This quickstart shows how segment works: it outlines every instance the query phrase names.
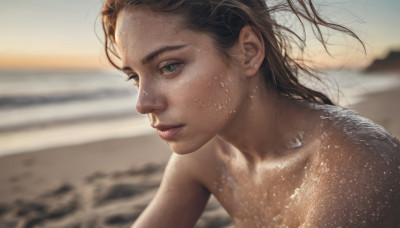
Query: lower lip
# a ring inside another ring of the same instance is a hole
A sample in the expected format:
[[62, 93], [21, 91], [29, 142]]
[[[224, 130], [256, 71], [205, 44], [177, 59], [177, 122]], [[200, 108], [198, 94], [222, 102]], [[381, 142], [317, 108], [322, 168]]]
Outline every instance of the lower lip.
[[166, 130], [160, 131], [162, 130], [157, 130], [158, 135], [164, 140], [171, 140], [177, 136], [181, 130], [182, 130], [183, 126], [177, 126], [179, 127], [171, 128]]

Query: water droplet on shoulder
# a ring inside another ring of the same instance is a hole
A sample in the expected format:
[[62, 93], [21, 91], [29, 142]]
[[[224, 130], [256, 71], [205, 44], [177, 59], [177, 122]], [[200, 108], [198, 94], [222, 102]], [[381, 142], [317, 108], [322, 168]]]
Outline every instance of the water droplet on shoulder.
[[295, 140], [289, 142], [289, 149], [293, 149], [301, 147], [302, 145], [301, 141], [297, 138], [293, 139]]

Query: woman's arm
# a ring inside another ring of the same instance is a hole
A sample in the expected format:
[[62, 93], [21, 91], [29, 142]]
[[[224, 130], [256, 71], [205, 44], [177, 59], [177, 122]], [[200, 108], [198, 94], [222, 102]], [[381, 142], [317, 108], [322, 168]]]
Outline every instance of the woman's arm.
[[159, 227], [157, 228], [170, 227], [176, 228], [185, 227], [193, 227], [203, 211], [211, 193], [195, 178], [196, 170], [190, 155], [182, 156], [173, 154], [166, 168], [162, 182], [154, 198], [148, 206], [132, 226], [132, 228], [136, 228]]

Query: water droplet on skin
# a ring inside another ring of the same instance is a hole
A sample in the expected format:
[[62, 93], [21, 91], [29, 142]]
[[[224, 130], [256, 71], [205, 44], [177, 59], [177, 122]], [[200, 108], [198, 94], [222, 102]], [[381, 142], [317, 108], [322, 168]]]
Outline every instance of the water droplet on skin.
[[149, 94], [145, 91], [141, 92], [143, 93], [143, 95], [147, 96]]
[[339, 145], [335, 145], [334, 148], [337, 149], [341, 147]]
[[289, 149], [294, 149], [302, 146], [302, 145], [301, 141], [297, 138], [293, 139], [295, 140], [289, 142]]
[[293, 199], [298, 195], [300, 189], [298, 188], [296, 188], [294, 192], [290, 197], [290, 199], [294, 200]]
[[325, 120], [323, 119], [328, 119], [328, 117], [322, 115], [321, 114], [320, 119]]
[[223, 82], [221, 82], [221, 87], [224, 88], [225, 86]]
[[273, 216], [273, 221], [277, 222], [281, 222], [283, 218], [282, 219], [282, 215], [279, 214], [277, 215], [274, 217]]
[[225, 92], [228, 93], [230, 91], [227, 89], [225, 89]]

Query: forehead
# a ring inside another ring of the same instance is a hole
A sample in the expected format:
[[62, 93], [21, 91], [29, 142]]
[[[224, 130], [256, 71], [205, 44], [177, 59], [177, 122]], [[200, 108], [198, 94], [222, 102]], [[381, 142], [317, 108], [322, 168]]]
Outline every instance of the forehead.
[[118, 47], [123, 54], [128, 50], [135, 50], [135, 52], [139, 51], [143, 49], [156, 48], [153, 46], [159, 46], [170, 45], [182, 40], [185, 36], [182, 32], [183, 28], [182, 23], [183, 19], [179, 16], [165, 13], [156, 12], [145, 9], [142, 6], [137, 8], [132, 8], [124, 9], [118, 16], [116, 26], [116, 43]]

